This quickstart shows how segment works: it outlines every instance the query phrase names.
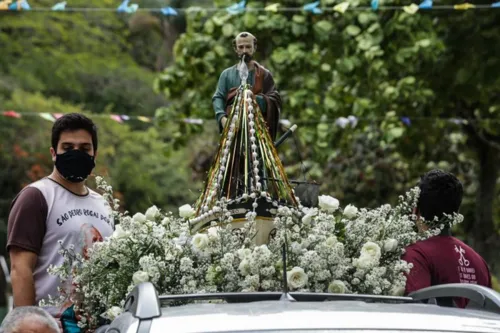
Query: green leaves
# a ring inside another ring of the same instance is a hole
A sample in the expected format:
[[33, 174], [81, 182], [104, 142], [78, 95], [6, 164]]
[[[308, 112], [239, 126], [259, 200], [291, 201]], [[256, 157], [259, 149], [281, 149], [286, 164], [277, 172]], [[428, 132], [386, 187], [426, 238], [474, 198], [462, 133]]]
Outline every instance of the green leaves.
[[361, 31], [361, 30], [358, 26], [352, 25], [348, 25], [345, 30], [348, 35], [353, 36], [357, 36]]
[[234, 35], [235, 33], [235, 29], [233, 25], [231, 24], [224, 24], [222, 28], [222, 32], [225, 37], [230, 37]]

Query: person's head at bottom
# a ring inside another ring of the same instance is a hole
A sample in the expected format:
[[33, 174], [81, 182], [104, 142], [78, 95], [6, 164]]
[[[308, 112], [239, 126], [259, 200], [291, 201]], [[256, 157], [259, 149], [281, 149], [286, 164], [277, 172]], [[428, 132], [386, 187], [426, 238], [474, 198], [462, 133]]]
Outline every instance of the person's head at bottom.
[[41, 308], [33, 306], [26, 306], [22, 307], [17, 307], [10, 311], [4, 319], [0, 328], [0, 333], [59, 333], [60, 330], [56, 320], [47, 312]]
[[[419, 183], [420, 193], [417, 205], [416, 214], [425, 219], [426, 223], [432, 223], [435, 218], [440, 220], [447, 215], [452, 215], [458, 213], [462, 202], [463, 192], [463, 186], [456, 176], [442, 170], [436, 169], [428, 172], [422, 176]], [[417, 225], [419, 230], [427, 230], [429, 226], [420, 222]], [[450, 229], [446, 225], [442, 234], [448, 234]]]

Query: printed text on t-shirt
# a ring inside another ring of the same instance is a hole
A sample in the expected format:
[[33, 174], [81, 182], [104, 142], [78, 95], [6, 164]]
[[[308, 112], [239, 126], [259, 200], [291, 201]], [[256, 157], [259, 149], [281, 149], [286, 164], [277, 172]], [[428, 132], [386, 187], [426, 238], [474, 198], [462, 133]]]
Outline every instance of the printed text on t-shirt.
[[470, 261], [465, 257], [466, 252], [461, 246], [457, 247], [455, 244], [455, 253], [456, 251], [459, 255], [459, 259], [458, 260], [459, 266], [457, 266], [458, 273], [459, 275], [459, 279], [460, 283], [466, 283], [477, 284], [477, 280], [476, 275], [475, 268], [471, 267], [467, 267], [470, 265]]
[[103, 215], [88, 209], [72, 209], [63, 214], [57, 219], [56, 223], [60, 226], [61, 226], [67, 221], [72, 218], [76, 216], [86, 216], [96, 218], [106, 222], [109, 226], [110, 220], [108, 216]]

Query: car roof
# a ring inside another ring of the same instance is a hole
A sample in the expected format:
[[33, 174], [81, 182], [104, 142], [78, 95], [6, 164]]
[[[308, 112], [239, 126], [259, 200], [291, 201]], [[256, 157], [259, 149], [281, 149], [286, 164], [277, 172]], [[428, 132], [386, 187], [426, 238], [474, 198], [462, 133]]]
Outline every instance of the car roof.
[[294, 302], [272, 301], [260, 301], [248, 303], [189, 304], [161, 309], [161, 317], [153, 320], [150, 332], [163, 332], [168, 328], [175, 328], [175, 332], [224, 332], [278, 330], [309, 330], [313, 329], [358, 330], [396, 330], [458, 332], [500, 332], [500, 315], [484, 311], [447, 308], [434, 305], [411, 303], [401, 304], [368, 303], [361, 301]]

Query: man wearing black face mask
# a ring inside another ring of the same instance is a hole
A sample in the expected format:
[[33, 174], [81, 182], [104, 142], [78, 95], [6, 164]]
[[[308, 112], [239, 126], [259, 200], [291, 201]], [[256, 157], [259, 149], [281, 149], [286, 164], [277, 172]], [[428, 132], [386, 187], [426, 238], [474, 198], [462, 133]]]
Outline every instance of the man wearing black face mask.
[[[98, 143], [96, 126], [90, 119], [80, 114], [67, 114], [56, 120], [52, 129], [52, 146], [50, 150], [54, 164], [53, 172], [49, 176], [27, 186], [14, 199], [8, 221], [8, 235], [7, 248], [11, 261], [11, 272], [14, 306], [24, 306], [37, 305], [42, 300], [47, 300], [49, 295], [53, 297], [59, 297], [58, 286], [69, 296], [71, 292], [72, 285], [60, 285], [58, 277], [48, 274], [47, 269], [51, 266], [60, 266], [64, 259], [58, 252], [63, 247], [67, 249], [73, 245], [76, 253], [84, 255], [94, 242], [101, 241], [112, 234], [114, 228], [109, 205], [102, 196], [85, 186], [85, 181], [94, 169]], [[60, 320], [64, 332], [80, 332], [70, 299], [60, 307], [45, 307], [47, 311]]]
[[[252, 94], [251, 98], [255, 98], [267, 124], [272, 139], [275, 140], [277, 132], [282, 103], [280, 95], [276, 88], [271, 72], [252, 59], [257, 48], [257, 39], [250, 32], [242, 32], [237, 35], [233, 42], [233, 48], [240, 62], [244, 60], [248, 69], [248, 74], [247, 83], [252, 86]], [[220, 76], [217, 88], [212, 100], [216, 119], [221, 132], [226, 122], [241, 82], [237, 64], [224, 70]]]

